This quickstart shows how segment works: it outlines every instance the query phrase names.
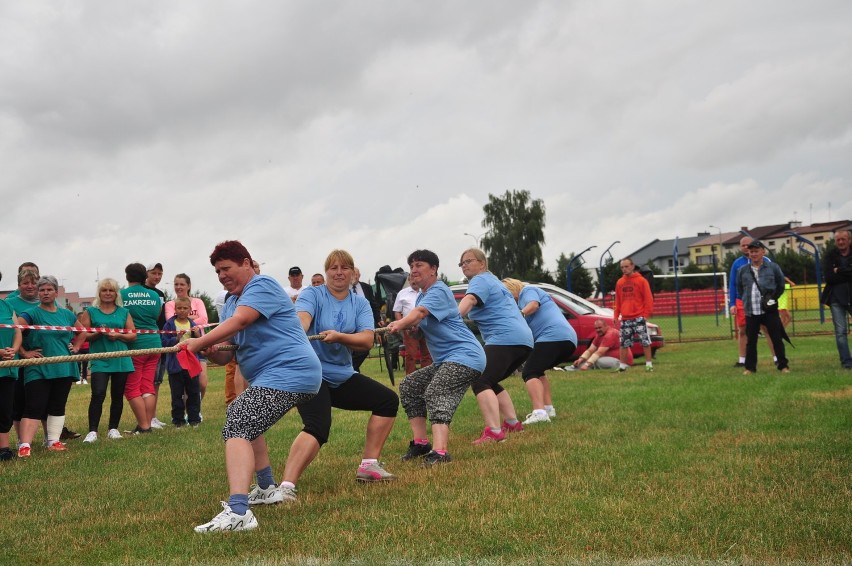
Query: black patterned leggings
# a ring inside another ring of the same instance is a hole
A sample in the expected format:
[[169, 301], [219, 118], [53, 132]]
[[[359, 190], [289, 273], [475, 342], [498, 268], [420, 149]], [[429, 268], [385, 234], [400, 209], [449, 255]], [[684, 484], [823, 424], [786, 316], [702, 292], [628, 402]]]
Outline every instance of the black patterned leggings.
[[250, 386], [227, 407], [226, 419], [222, 434], [224, 441], [234, 438], [238, 438], [253, 441], [262, 435], [287, 413], [292, 408], [313, 398], [315, 394], [290, 392], [264, 387]]
[[417, 417], [428, 417], [433, 424], [450, 424], [456, 410], [470, 385], [481, 376], [481, 372], [464, 365], [453, 362], [444, 362], [419, 369], [405, 377], [400, 386], [400, 400], [409, 419]]

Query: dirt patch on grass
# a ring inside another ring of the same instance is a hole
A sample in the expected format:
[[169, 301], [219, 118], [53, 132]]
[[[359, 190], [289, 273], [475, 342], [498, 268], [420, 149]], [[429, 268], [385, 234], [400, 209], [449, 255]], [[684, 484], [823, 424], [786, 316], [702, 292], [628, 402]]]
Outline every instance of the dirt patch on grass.
[[845, 399], [852, 398], [852, 386], [848, 386], [838, 390], [831, 391], [815, 392], [811, 394], [813, 397], [821, 399]]

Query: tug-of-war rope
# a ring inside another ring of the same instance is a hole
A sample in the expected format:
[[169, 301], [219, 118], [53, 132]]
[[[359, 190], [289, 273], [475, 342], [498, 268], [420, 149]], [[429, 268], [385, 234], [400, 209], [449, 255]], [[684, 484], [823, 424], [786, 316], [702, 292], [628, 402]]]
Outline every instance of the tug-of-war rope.
[[[17, 367], [22, 367], [60, 363], [80, 362], [94, 360], [159, 354], [178, 353], [182, 348], [181, 344], [177, 346], [121, 351], [46, 357], [0, 361], [0, 368]], [[238, 345], [223, 344], [216, 347], [218, 351], [233, 351], [238, 350]], [[309, 335], [307, 340], [321, 340], [324, 335]], [[65, 330], [65, 327], [46, 327], [39, 330]], [[387, 328], [378, 328], [373, 331], [380, 334], [386, 332]], [[90, 330], [68, 327], [69, 330], [88, 332]]]

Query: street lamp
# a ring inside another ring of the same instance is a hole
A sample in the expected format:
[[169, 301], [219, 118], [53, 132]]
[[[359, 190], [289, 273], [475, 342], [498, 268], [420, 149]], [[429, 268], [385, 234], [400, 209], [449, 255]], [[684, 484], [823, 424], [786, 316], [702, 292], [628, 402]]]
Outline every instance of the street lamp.
[[465, 232], [464, 235], [472, 237], [474, 239], [477, 248], [480, 248], [480, 242], [483, 237], [487, 235], [492, 231], [488, 230], [478, 236], [470, 233]]
[[599, 263], [599, 285], [601, 292], [603, 306], [605, 306], [606, 296], [604, 269], [603, 264], [606, 257], [612, 258], [612, 254], [610, 252], [611, 248], [621, 242], [616, 240], [604, 251], [600, 258]]
[[723, 259], [722, 254], [722, 232], [720, 228], [716, 226], [712, 225], [710, 225], [707, 227], [717, 229], [719, 233], [719, 247], [718, 251], [719, 257], [719, 264], [721, 265]]
[[567, 267], [566, 280], [566, 287], [569, 292], [573, 292], [572, 287], [572, 276], [573, 266], [576, 261], [578, 268], [583, 264], [582, 255], [594, 248], [598, 246], [593, 245], [587, 248], [578, 254], [573, 256]]

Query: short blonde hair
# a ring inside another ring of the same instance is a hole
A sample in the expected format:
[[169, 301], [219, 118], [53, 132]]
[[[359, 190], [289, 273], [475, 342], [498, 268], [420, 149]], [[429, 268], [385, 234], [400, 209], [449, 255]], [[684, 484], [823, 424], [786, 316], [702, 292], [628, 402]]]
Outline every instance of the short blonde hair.
[[190, 308], [192, 303], [190, 298], [188, 297], [175, 297], [174, 302], [176, 307], [178, 303], [182, 304], [186, 304], [190, 306]]
[[100, 291], [104, 289], [110, 289], [116, 292], [116, 299], [115, 304], [118, 306], [122, 306], [122, 299], [118, 282], [112, 278], [104, 278], [99, 281], [97, 287], [97, 292], [92, 304], [96, 308], [100, 307]]
[[324, 268], [326, 272], [336, 262], [344, 266], [354, 270], [355, 268], [354, 260], [351, 254], [345, 250], [335, 249], [330, 252], [325, 261]]
[[520, 294], [521, 290], [525, 287], [525, 283], [519, 280], [512, 278], [506, 278], [501, 281], [511, 294], [516, 296]]
[[474, 258], [482, 262], [483, 262], [485, 269], [488, 270], [488, 263], [487, 258], [485, 254], [481, 249], [477, 248], [468, 248], [461, 253], [460, 262], [464, 255], [469, 253], [474, 256]]

